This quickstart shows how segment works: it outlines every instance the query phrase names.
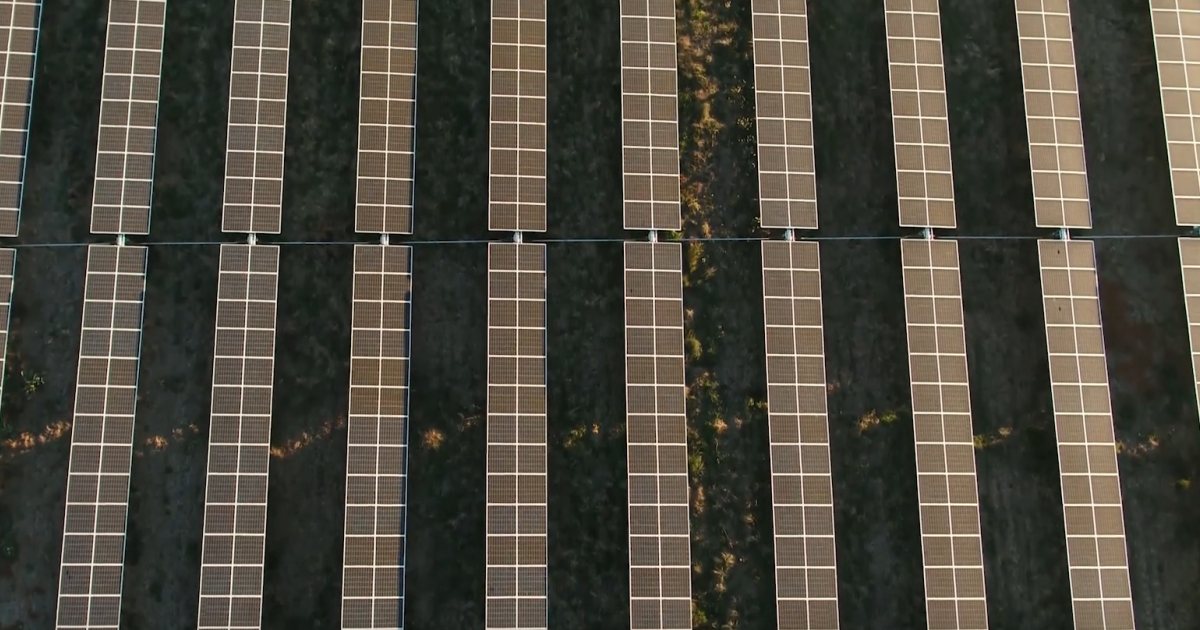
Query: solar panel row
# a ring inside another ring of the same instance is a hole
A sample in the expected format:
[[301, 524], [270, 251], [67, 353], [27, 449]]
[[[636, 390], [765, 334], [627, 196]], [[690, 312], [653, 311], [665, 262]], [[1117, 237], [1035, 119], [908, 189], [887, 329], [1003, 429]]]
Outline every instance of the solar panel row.
[[807, 0], [752, 0], [756, 114], [758, 152], [760, 225], [770, 228], [817, 228], [816, 184], [807, 24]]
[[342, 588], [342, 628], [402, 628], [404, 615], [404, 565], [408, 451], [408, 372], [412, 286], [412, 249], [400, 246], [356, 245], [354, 249], [354, 285], [350, 363], [350, 414], [347, 434], [345, 555]]
[[418, 0], [363, 0], [357, 195], [355, 223], [357, 233], [411, 234], [412, 226], [416, 93]]
[[1051, 228], [1091, 228], [1091, 220], [1071, 24], [1068, 0], [1015, 0], [1025, 99], [1026, 116], [1037, 226]]
[[765, 337], [774, 532], [777, 615], [779, 630], [835, 630], [839, 627], [834, 529], [834, 516], [825, 377], [819, 246], [814, 242], [763, 241], [762, 249]]
[[95, 173], [91, 231], [98, 234], [149, 234], [149, 225], [166, 0], [110, 0]]
[[678, 230], [681, 224], [680, 201], [675, 7], [673, 0], [621, 0], [622, 113], [624, 221], [625, 229]]
[[270, 437], [279, 252], [276, 246], [225, 244], [221, 246], [214, 346], [213, 381], [198, 621], [199, 629], [256, 628], [260, 626]]
[[291, 0], [236, 0], [231, 67], [227, 151], [222, 231], [278, 234], [280, 230], [283, 174]]
[[932, 630], [986, 630], [988, 625], [968, 373], [957, 241], [903, 240], [901, 244], [916, 460], [928, 628]]
[[546, 326], [546, 265], [544, 244], [492, 243], [488, 249], [488, 329], [486, 601], [486, 627], [490, 629], [547, 629]]
[[691, 629], [691, 595], [688, 474], [683, 343], [681, 245], [677, 243], [629, 242], [624, 244], [624, 258], [628, 488], [629, 515], [631, 630], [652, 629]]
[[17, 237], [22, 199], [31, 105], [41, 13], [42, 0], [5, 0], [0, 6], [0, 35], [3, 39], [3, 47], [0, 51], [3, 70], [2, 85], [3, 93], [0, 97], [0, 236]]
[[1200, 73], [1200, 4], [1183, 0], [1151, 0], [1150, 2], [1169, 160], [1177, 221], [1180, 225], [1195, 226], [1200, 225], [1200, 140], [1196, 134], [1200, 115], [1194, 103], [1200, 102], [1200, 80], [1194, 87], [1191, 83]]
[[1196, 383], [1198, 404], [1200, 404], [1200, 239], [1194, 238], [1180, 238], [1179, 244], [1183, 283], [1192, 359]]
[[1075, 625], [1077, 629], [1102, 628], [1109, 630], [1134, 629], [1134, 624], [1117, 460], [1100, 313], [1094, 251], [1091, 241], [1040, 240], [1038, 244], [1065, 526]]
[[88, 255], [63, 536], [56, 628], [118, 628], [119, 622], [130, 471], [138, 379], [147, 251], [145, 247], [90, 245]]
[[355, 245], [349, 404], [342, 618], [342, 628], [403, 629], [407, 488], [408, 407], [411, 289], [411, 248], [401, 246]]
[[[0, 249], [0, 374], [5, 374], [7, 347], [13, 288], [13, 280], [15, 269], [15, 249]], [[2, 392], [4, 379], [0, 377], [0, 395]]]
[[938, 0], [886, 0], [885, 4], [900, 225], [904, 226], [953, 228], [956, 224], [946, 92], [943, 64]]
[[489, 229], [504, 231], [546, 231], [546, 0], [493, 0], [491, 4], [491, 64]]

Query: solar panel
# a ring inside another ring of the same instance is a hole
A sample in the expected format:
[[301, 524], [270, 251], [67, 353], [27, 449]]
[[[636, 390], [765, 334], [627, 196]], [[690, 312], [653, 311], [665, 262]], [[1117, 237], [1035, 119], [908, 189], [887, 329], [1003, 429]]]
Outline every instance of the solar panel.
[[405, 576], [409, 366], [411, 294], [411, 249], [403, 246], [355, 245], [347, 461], [344, 563], [342, 591], [342, 629], [403, 629]]
[[278, 246], [222, 244], [221, 248], [214, 344], [213, 383], [199, 599], [198, 629], [260, 628], [266, 514], [279, 252]]
[[166, 0], [110, 0], [93, 197], [91, 232], [99, 234], [148, 234], [149, 226]]
[[678, 230], [681, 224], [680, 203], [676, 37], [674, 0], [621, 0], [622, 68], [622, 110], [624, 225], [625, 229]]
[[[7, 346], [13, 288], [13, 280], [15, 269], [15, 249], [0, 249], [0, 325], [3, 325], [0, 329], [0, 375], [5, 374]], [[0, 377], [0, 393], [2, 393], [4, 379]]]
[[291, 0], [236, 0], [231, 66], [229, 111], [222, 232], [274, 233], [280, 233], [284, 155]]
[[0, 4], [0, 35], [3, 39], [3, 94], [0, 100], [0, 236], [17, 237], [22, 199], [30, 115], [41, 13], [41, 0], [6, 0]]
[[1195, 111], [1193, 103], [1200, 101], [1200, 84], [1191, 86], [1192, 75], [1200, 75], [1200, 4], [1186, 0], [1151, 0], [1150, 2], [1169, 160], [1177, 221], [1181, 225], [1193, 226], [1200, 225], [1200, 143], [1193, 132], [1199, 123], [1200, 113]]
[[1101, 322], [1093, 244], [1089, 241], [1039, 240], [1039, 254], [1066, 537], [1074, 615], [1076, 628], [1134, 629], [1134, 623], [1114, 433]]
[[681, 247], [680, 243], [628, 242], [624, 244], [627, 437], [630, 565], [631, 630], [652, 629], [691, 629], [691, 585], [688, 475], [683, 344]]
[[1189, 336], [1192, 353], [1192, 359], [1196, 383], [1198, 404], [1200, 404], [1200, 239], [1194, 238], [1180, 238], [1179, 242], [1181, 265], [1187, 317], [1189, 326]]
[[932, 630], [986, 630], [988, 626], [977, 486], [958, 251], [955, 240], [901, 240], [916, 460], [928, 628]]
[[545, 232], [546, 225], [546, 0], [493, 0], [491, 4], [491, 68], [489, 230]]
[[119, 628], [130, 472], [140, 354], [147, 251], [145, 247], [89, 245], [63, 535], [56, 628]]
[[756, 114], [758, 153], [760, 225], [770, 228], [817, 228], [817, 214], [807, 22], [807, 0], [752, 0]]
[[486, 628], [491, 629], [547, 629], [546, 320], [546, 252], [543, 244], [494, 243], [489, 245], [487, 448], [487, 521]]
[[412, 234], [416, 96], [418, 0], [363, 0], [357, 195], [355, 222], [357, 233]]
[[1036, 217], [1038, 227], [1091, 228], [1091, 221], [1081, 120], [1068, 0], [1016, 0], [1016, 9]]
[[956, 224], [945, 82], [943, 64], [938, 0], [887, 0], [885, 4], [900, 226], [953, 228]]
[[774, 525], [775, 570], [778, 628], [782, 630], [835, 630], [839, 627], [834, 532], [834, 517], [825, 376], [819, 247], [815, 242], [763, 241], [762, 254], [766, 363]]

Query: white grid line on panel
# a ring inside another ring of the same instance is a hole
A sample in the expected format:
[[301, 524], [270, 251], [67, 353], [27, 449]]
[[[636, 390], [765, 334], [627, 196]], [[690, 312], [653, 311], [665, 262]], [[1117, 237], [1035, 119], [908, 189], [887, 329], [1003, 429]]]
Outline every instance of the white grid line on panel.
[[[149, 232], [150, 201], [152, 193], [154, 152], [161, 67], [166, 0], [134, 0], [136, 14], [133, 23], [113, 18], [111, 8], [107, 33], [93, 200], [92, 233], [145, 234]], [[126, 48], [115, 41], [114, 30], [128, 27], [134, 31], [132, 45]], [[153, 109], [150, 124], [134, 124], [134, 109]], [[105, 147], [106, 137], [116, 134], [123, 139], [120, 151]], [[131, 146], [136, 132], [144, 135], [148, 151], [140, 151]], [[135, 83], [153, 82], [153, 93], [135, 94]], [[138, 45], [142, 33], [156, 33], [154, 45], [146, 47]], [[114, 187], [120, 189], [116, 204], [103, 202], [106, 191]], [[117, 214], [116, 227], [104, 223], [96, 216], [102, 213]], [[114, 162], [119, 163], [121, 172], [117, 177], [104, 174], [105, 166]], [[151, 72], [139, 72], [140, 62], [151, 57], [156, 59]], [[129, 54], [128, 67], [117, 71], [109, 68], [122, 63], [116, 58]], [[112, 97], [113, 87], [123, 81], [129, 84], [123, 94]], [[137, 217], [143, 213], [147, 216], [143, 224]], [[147, 7], [159, 7], [149, 10], [149, 18], [143, 10]], [[127, 210], [138, 214], [127, 218]], [[120, 117], [119, 122], [112, 122], [112, 117]]]
[[[1065, 241], [1043, 240], [1039, 242], [1039, 262], [1041, 272], [1064, 518], [1076, 629], [1101, 627], [1107, 630], [1133, 630], [1134, 623], [1113, 420], [1111, 412], [1093, 244], [1089, 241]], [[1084, 345], [1091, 345], [1093, 352], [1084, 352]], [[1066, 264], [1054, 263], [1060, 256]]]
[[[356, 232], [373, 233], [366, 215], [382, 208], [382, 217], [379, 222], [385, 232], [391, 231], [389, 218], [395, 211], [405, 215], [403, 233], [410, 233], [413, 207], [415, 146], [418, 0], [365, 0], [363, 12], [360, 87], [360, 107], [356, 205]], [[406, 81], [410, 85], [411, 95], [398, 87]], [[382, 122], [367, 114], [369, 110], [382, 115]], [[381, 68], [375, 61], [379, 59], [386, 59]]]
[[[906, 312], [906, 335], [910, 362], [910, 381], [913, 404], [915, 448], [928, 622], [931, 629], [945, 628], [983, 630], [988, 628], [984, 571], [967, 364], [957, 245], [954, 241], [907, 241], [902, 241], [902, 250]], [[950, 264], [939, 264], [933, 249], [945, 246], [955, 249]], [[935, 367], [932, 380], [917, 374], [917, 364], [930, 361]], [[937, 546], [949, 550], [949, 562], [939, 562], [929, 550]], [[910, 264], [909, 255], [920, 256], [918, 248], [927, 248], [929, 263]], [[927, 436], [923, 426], [929, 420], [936, 420], [937, 436]], [[952, 273], [953, 290], [939, 290], [939, 280], [945, 282]], [[930, 388], [937, 390], [937, 401], [929, 401], [924, 396]], [[933, 341], [933, 352], [916, 349], [929, 341]], [[966, 586], [978, 587], [978, 594], [960, 592]], [[927, 402], [935, 402], [934, 407], [924, 408]], [[952, 462], [961, 468], [951, 471]]]
[[[401, 246], [357, 245], [355, 249], [350, 382], [350, 407], [348, 426], [345, 537], [342, 602], [342, 627], [381, 630], [403, 630], [407, 500], [408, 428], [408, 377], [411, 294], [411, 249]], [[406, 263], [397, 272], [388, 262], [394, 257], [403, 257]], [[379, 255], [378, 269], [365, 259]], [[391, 311], [399, 308], [398, 319]]]
[[[752, 4], [754, 37], [754, 74], [755, 126], [757, 131], [760, 221], [763, 227], [817, 229], [816, 171], [812, 135], [812, 97], [809, 77], [807, 0], [780, 0], [776, 2], [754, 0]], [[777, 221], [779, 210], [784, 210], [786, 221]], [[805, 215], [797, 219], [797, 212]]]
[[[119, 621], [130, 470], [140, 351], [146, 248], [96, 245], [89, 246], [75, 401], [55, 628], [117, 628]], [[112, 270], [101, 268], [107, 255], [112, 254]], [[137, 262], [135, 267], [122, 269], [121, 258]]]
[[[836, 554], [826, 397], [819, 253], [816, 243], [763, 242], [764, 305], [772, 483], [775, 549], [777, 614], [779, 629], [834, 630], [840, 627], [837, 606]], [[788, 265], [772, 265], [768, 258], [769, 247], [787, 248]], [[810, 247], [815, 251], [811, 265], [798, 257], [797, 247]], [[805, 553], [781, 553], [781, 547], [794, 544]], [[785, 521], [799, 520], [801, 533], [792, 533]], [[812, 551], [828, 549], [825, 563]], [[797, 316], [797, 312], [816, 314], [807, 321]], [[774, 321], [773, 312], [784, 313], [780, 322]], [[807, 276], [804, 283], [797, 283], [797, 273]], [[781, 360], [785, 365], [782, 375], [775, 364]]]

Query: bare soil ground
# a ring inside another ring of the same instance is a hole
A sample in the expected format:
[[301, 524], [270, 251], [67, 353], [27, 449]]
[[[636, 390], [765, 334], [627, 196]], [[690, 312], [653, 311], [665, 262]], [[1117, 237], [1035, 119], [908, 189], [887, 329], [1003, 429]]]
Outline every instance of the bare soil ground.
[[[841, 622], [846, 628], [915, 629], [925, 625], [899, 254], [882, 2], [812, 0], [810, 27], [821, 237], [872, 236], [880, 239], [822, 241]], [[961, 254], [991, 625], [997, 628], [1069, 628], [1071, 616], [1037, 267], [1032, 208], [1015, 26], [1010, 3], [966, 0], [942, 4], [959, 222]], [[696, 628], [773, 628], [775, 624], [758, 243], [746, 241], [685, 246]], [[1174, 239], [1098, 240], [1097, 248], [1138, 626], [1163, 630], [1195, 627], [1200, 615], [1197, 481], [1200, 441]], [[628, 624], [621, 267], [619, 242], [549, 245], [550, 616], [553, 627], [618, 629]], [[474, 245], [416, 245], [407, 620], [413, 629], [481, 627], [483, 619], [485, 247]], [[336, 628], [339, 613], [351, 245], [283, 246], [264, 621], [265, 628]], [[125, 574], [123, 627], [160, 630], [194, 626], [204, 486], [217, 246], [152, 246]], [[20, 249], [2, 414], [8, 430], [0, 463], [0, 630], [44, 628], [53, 620], [84, 265], [83, 248], [29, 248]], [[1142, 0], [1096, 0], [1073, 3], [1096, 235], [1175, 234], [1148, 17]], [[757, 236], [749, 3], [723, 0], [679, 0], [680, 101], [687, 236]], [[619, 21], [615, 2], [573, 2], [552, 6], [549, 23], [549, 237], [620, 238]], [[421, 6], [416, 240], [484, 239], [487, 171], [488, 2], [445, 0]], [[294, 4], [283, 241], [351, 241], [356, 141], [359, 5], [298, 0]], [[232, 0], [172, 4], [168, 13], [152, 242], [218, 241]], [[48, 6], [44, 17], [21, 244], [86, 242], [105, 19], [103, 2]]]

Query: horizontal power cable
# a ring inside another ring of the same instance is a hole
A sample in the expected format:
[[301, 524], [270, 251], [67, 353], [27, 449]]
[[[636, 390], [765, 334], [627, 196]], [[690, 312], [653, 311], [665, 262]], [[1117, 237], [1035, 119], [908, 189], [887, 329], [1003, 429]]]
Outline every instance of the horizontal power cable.
[[[825, 235], [796, 237], [796, 241], [825, 242], [862, 242], [911, 240], [924, 238], [918, 235]], [[401, 240], [392, 240], [391, 245], [416, 247], [482, 245], [497, 243], [512, 243], [513, 239], [423, 239]], [[524, 243], [553, 245], [574, 244], [617, 244], [629, 242], [647, 242], [646, 238], [592, 237], [565, 238], [523, 239]], [[327, 240], [295, 240], [265, 241], [259, 238], [257, 244], [290, 247], [377, 245], [380, 241]], [[937, 236], [936, 240], [968, 241], [1023, 241], [1054, 240], [1052, 235], [964, 235]], [[708, 243], [783, 241], [780, 237], [709, 236], [660, 239], [657, 242]], [[1111, 241], [1169, 239], [1176, 239], [1189, 236], [1184, 234], [1086, 234], [1072, 240]], [[0, 244], [0, 248], [17, 249], [62, 248], [81, 248], [96, 244], [112, 245], [112, 242], [47, 242]], [[246, 243], [232, 241], [154, 241], [127, 243], [132, 246], [153, 247], [201, 247]]]

